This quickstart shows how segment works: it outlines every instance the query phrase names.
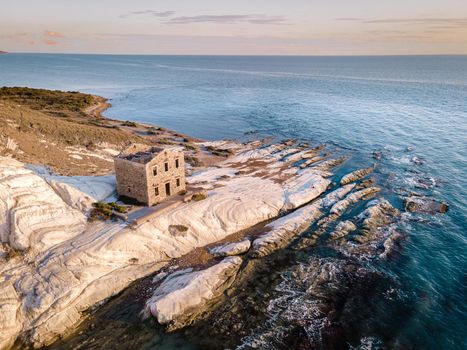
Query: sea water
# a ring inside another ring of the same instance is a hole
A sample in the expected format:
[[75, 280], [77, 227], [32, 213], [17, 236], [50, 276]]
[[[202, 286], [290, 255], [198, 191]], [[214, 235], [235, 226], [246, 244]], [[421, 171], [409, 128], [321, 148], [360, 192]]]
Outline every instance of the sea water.
[[278, 137], [331, 143], [351, 152], [353, 156], [346, 165], [346, 171], [373, 163], [372, 152], [381, 152], [383, 156], [378, 169], [379, 175], [394, 195], [393, 202], [401, 207], [401, 198], [396, 197], [399, 189], [424, 193], [449, 204], [450, 208], [447, 214], [419, 216], [420, 222], [411, 222], [405, 226], [407, 238], [398, 261], [389, 261], [381, 267], [399, 283], [397, 312], [389, 312], [382, 296], [381, 305], [371, 310], [372, 334], [362, 334], [362, 344], [372, 339], [392, 337], [392, 343], [401, 348], [426, 349], [467, 349], [466, 331], [467, 319], [467, 222], [466, 218], [467, 122], [467, 56], [305, 57], [211, 56], [130, 56], [96, 55], [0, 54], [0, 85], [37, 87], [94, 93], [109, 98], [113, 106], [103, 114], [111, 118], [152, 123], [204, 139]]

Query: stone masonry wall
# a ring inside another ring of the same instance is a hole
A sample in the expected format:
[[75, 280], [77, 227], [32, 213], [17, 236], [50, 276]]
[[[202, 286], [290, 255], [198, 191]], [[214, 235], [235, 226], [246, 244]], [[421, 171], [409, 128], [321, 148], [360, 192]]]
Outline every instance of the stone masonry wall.
[[[153, 160], [146, 164], [146, 175], [148, 186], [147, 191], [148, 205], [152, 205], [157, 203], [167, 197], [166, 188], [166, 184], [169, 184], [170, 188], [170, 195], [175, 195], [186, 190], [185, 175], [185, 164], [183, 152], [176, 150], [165, 150], [156, 156]], [[154, 167], [157, 167], [157, 175], [154, 175]], [[166, 163], [168, 167], [167, 172], [165, 167]], [[178, 168], [176, 165], [178, 159]], [[177, 187], [177, 178], [179, 182]]]
[[116, 158], [114, 163], [117, 182], [117, 191], [119, 195], [133, 198], [142, 203], [147, 203], [148, 201], [146, 170], [145, 165], [119, 158]]

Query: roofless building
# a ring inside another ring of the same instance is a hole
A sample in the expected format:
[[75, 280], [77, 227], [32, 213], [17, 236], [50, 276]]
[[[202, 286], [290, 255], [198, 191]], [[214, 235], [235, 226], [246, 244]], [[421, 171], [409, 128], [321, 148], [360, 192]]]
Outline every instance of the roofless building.
[[134, 144], [119, 155], [115, 160], [115, 168], [117, 184], [117, 191], [119, 195], [134, 199], [140, 202], [151, 206], [160, 202], [166, 198], [180, 193], [186, 190], [185, 175], [185, 168], [184, 155], [180, 147], [163, 148], [153, 147], [149, 147], [145, 145]]

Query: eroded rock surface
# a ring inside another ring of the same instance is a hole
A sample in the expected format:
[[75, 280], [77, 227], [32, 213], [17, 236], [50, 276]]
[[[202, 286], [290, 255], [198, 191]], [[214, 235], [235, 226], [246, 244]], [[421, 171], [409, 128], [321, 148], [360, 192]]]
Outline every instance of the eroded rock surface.
[[437, 201], [431, 198], [423, 196], [410, 196], [405, 199], [404, 202], [405, 209], [410, 212], [426, 213], [430, 214], [439, 213], [444, 213], [448, 211], [449, 207], [446, 203]]
[[341, 179], [340, 184], [343, 185], [359, 180], [363, 178], [374, 170], [373, 167], [368, 167], [370, 168], [356, 170], [346, 175]]
[[[291, 149], [283, 144], [266, 146], [256, 150], [251, 144], [244, 147], [232, 147], [235, 154], [218, 165], [226, 170], [219, 176], [218, 168], [210, 168], [191, 182], [195, 186], [208, 180], [208, 198], [201, 201], [192, 201], [166, 211], [135, 227], [123, 223], [105, 222], [88, 223], [84, 214], [90, 202], [111, 192], [106, 190], [93, 193], [85, 188], [86, 181], [79, 179], [50, 178], [46, 181], [18, 162], [7, 159], [0, 162], [1, 185], [0, 198], [1, 240], [14, 247], [29, 248], [28, 253], [0, 261], [0, 271], [8, 271], [0, 276], [0, 295], [5, 296], [0, 305], [0, 348], [6, 348], [19, 337], [36, 346], [43, 346], [72, 331], [81, 321], [87, 310], [121, 291], [134, 281], [157, 271], [173, 259], [181, 257], [196, 248], [211, 244], [233, 234], [275, 217], [285, 210], [292, 210], [320, 196], [330, 183], [322, 170], [310, 168], [302, 170], [287, 161], [287, 156], [300, 152], [306, 148]], [[182, 235], [172, 235], [170, 226], [186, 227]], [[105, 188], [111, 189], [106, 181]], [[45, 204], [49, 210], [43, 210]]]
[[189, 323], [191, 319], [204, 310], [212, 301], [220, 296], [233, 282], [242, 262], [241, 257], [227, 257], [219, 263], [206, 269], [198, 271], [184, 270], [175, 273], [167, 277], [158, 288], [154, 291], [152, 297], [146, 302], [146, 313], [149, 312], [157, 319], [160, 324], [171, 324], [171, 329], [178, 328]]
[[238, 255], [242, 254], [246, 252], [250, 249], [251, 244], [250, 240], [247, 239], [242, 241], [229, 243], [214, 247], [209, 249], [209, 252], [214, 255], [217, 256], [221, 257]]
[[253, 243], [253, 256], [259, 257], [267, 255], [277, 250], [286, 246], [296, 236], [306, 230], [309, 226], [323, 215], [322, 210], [332, 205], [345, 196], [354, 188], [354, 185], [347, 185], [331, 192], [322, 198], [274, 221], [266, 226], [267, 232], [259, 237]]
[[357, 228], [353, 222], [349, 220], [348, 220], [340, 222], [335, 229], [330, 235], [331, 239], [336, 239], [341, 238], [356, 230]]
[[0, 236], [1, 242], [9, 244], [11, 248], [23, 251], [29, 249], [39, 252], [79, 234], [85, 228], [86, 218], [80, 211], [67, 205], [44, 180], [32, 171], [25, 168], [22, 163], [10, 158], [0, 157]]

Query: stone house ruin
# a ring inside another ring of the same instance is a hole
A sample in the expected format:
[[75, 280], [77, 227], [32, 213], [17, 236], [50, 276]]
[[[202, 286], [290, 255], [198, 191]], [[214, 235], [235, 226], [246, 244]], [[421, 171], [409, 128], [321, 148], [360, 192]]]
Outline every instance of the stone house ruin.
[[150, 206], [158, 203], [166, 198], [180, 193], [186, 190], [185, 175], [185, 166], [184, 155], [180, 147], [163, 148], [153, 147], [149, 147], [145, 145], [134, 144], [118, 156], [114, 161], [117, 184], [117, 191], [119, 195], [134, 199]]

